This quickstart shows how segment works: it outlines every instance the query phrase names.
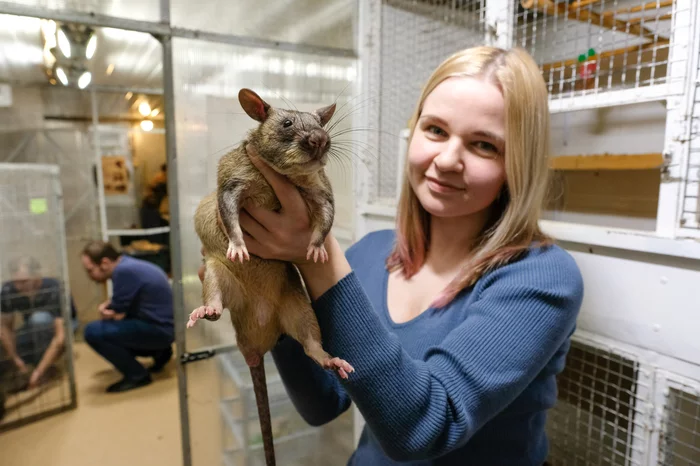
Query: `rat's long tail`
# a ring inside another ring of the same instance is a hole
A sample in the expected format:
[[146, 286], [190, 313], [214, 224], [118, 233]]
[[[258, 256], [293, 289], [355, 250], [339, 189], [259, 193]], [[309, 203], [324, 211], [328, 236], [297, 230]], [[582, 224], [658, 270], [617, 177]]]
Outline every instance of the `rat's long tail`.
[[276, 466], [270, 411], [267, 390], [264, 362], [261, 357], [261, 361], [256, 367], [250, 367], [251, 375], [256, 398], [266, 461], [266, 466]]

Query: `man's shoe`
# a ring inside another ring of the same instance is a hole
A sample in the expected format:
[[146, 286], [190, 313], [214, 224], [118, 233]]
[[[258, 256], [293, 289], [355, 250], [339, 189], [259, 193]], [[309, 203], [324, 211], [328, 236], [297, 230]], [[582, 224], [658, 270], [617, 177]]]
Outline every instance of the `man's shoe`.
[[113, 384], [108, 387], [106, 391], [109, 393], [113, 393], [122, 392], [148, 385], [153, 382], [150, 375], [144, 378], [135, 380], [126, 378], [124, 378], [120, 381]]
[[154, 357], [154, 364], [148, 369], [150, 373], [157, 373], [162, 371], [164, 367], [169, 361], [173, 357], [173, 352], [171, 347], [169, 347]]

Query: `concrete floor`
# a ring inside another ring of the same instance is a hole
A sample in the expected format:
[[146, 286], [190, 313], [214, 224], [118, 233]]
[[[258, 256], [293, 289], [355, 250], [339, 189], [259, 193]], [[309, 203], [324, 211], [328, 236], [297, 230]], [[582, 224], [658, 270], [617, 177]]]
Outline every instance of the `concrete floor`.
[[[76, 342], [74, 346], [78, 408], [0, 434], [0, 449], [3, 466], [94, 466], [177, 466], [182, 464], [180, 415], [175, 364], [172, 360], [161, 374], [157, 374], [151, 385], [121, 394], [105, 394], [104, 388], [121, 377], [118, 373], [83, 342]], [[222, 465], [222, 446], [230, 443], [222, 424], [220, 412], [221, 395], [217, 365], [214, 358], [188, 365], [188, 397], [190, 409], [190, 434], [193, 462], [195, 466]], [[344, 466], [352, 450], [352, 413], [349, 409], [344, 415], [321, 430], [316, 464], [326, 466]], [[52, 385], [33, 400], [25, 400], [19, 409], [26, 413], [31, 404], [55, 400], [67, 392], [66, 386]], [[8, 399], [8, 412], [3, 422], [11, 421], [17, 414], [19, 398], [15, 395]]]
[[[77, 390], [78, 394], [78, 408], [0, 434], [0, 450], [2, 454], [2, 464], [8, 466], [50, 465], [55, 466], [122, 466], [127, 464], [133, 466], [172, 466], [181, 464], [180, 422], [175, 364], [171, 361], [151, 385], [120, 394], [104, 394], [105, 387], [120, 378], [119, 374], [105, 361], [87, 347], [84, 343], [76, 342], [74, 346]], [[13, 397], [9, 397], [7, 421], [12, 415]], [[51, 395], [47, 391], [42, 397]]]

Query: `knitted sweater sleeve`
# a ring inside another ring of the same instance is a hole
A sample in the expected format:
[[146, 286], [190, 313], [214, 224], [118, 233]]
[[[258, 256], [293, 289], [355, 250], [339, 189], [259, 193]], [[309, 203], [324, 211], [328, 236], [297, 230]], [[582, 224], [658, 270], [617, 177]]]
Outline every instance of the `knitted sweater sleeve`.
[[503, 267], [484, 278], [477, 299], [470, 304], [466, 319], [437, 345], [431, 348], [423, 359], [414, 359], [403, 349], [397, 337], [383, 325], [353, 271], [316, 301], [314, 305], [329, 353], [347, 360], [355, 369], [348, 380], [339, 380], [345, 391], [355, 403], [387, 455], [397, 461], [417, 460], [435, 458], [463, 445], [489, 420], [516, 398], [537, 375], [573, 332], [583, 293], [581, 277], [573, 259], [559, 255], [553, 259], [536, 259]]

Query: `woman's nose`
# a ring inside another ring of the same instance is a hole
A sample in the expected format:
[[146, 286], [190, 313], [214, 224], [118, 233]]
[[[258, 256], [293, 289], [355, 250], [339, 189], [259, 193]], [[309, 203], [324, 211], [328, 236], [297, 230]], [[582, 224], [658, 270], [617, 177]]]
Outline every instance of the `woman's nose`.
[[446, 146], [444, 150], [442, 151], [435, 157], [434, 162], [437, 168], [441, 171], [452, 171], [461, 172], [464, 168], [464, 164], [462, 160], [461, 152], [455, 143]]

